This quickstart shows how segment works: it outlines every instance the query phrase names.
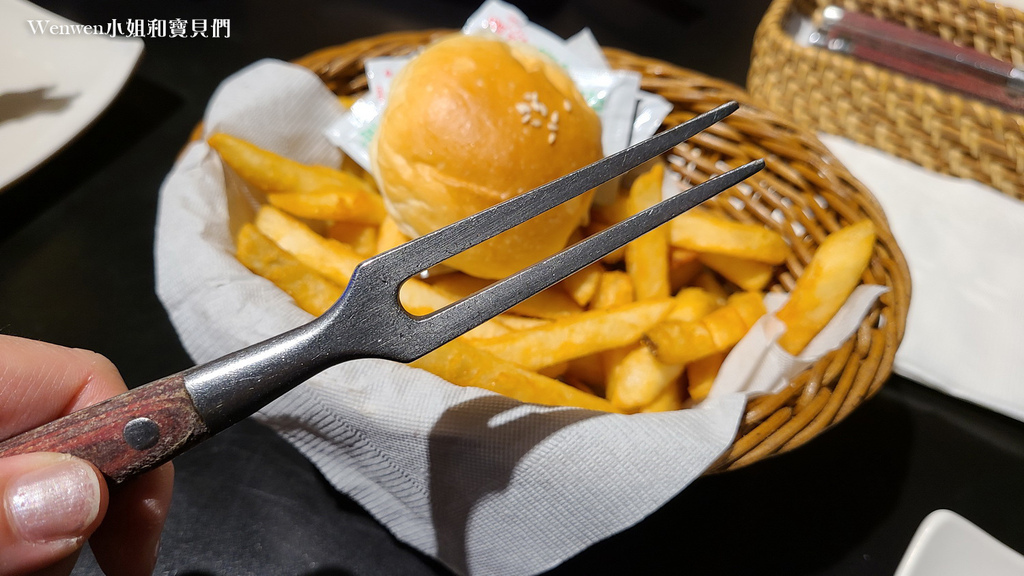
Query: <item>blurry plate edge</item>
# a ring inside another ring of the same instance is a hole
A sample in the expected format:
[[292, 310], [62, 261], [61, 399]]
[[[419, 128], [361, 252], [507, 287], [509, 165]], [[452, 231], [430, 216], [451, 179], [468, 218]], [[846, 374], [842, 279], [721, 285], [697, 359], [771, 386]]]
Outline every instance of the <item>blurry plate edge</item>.
[[[76, 23], [23, 0], [0, 0], [0, 60], [6, 61], [0, 79], [0, 99], [26, 95], [40, 100], [39, 109], [21, 116], [16, 113], [25, 104], [14, 104], [12, 111], [0, 105], [0, 156], [5, 159], [0, 165], [0, 193], [22, 179], [60, 152], [92, 125], [120, 93], [136, 69], [144, 48], [142, 39], [81, 34], [71, 35], [34, 33], [28, 21], [40, 20], [51, 25], [72, 25]], [[52, 100], [64, 101], [63, 107], [47, 107]]]
[[987, 576], [1007, 576], [1024, 574], [1024, 557], [961, 516], [949, 510], [941, 509], [929, 514], [916, 531], [896, 571], [894, 576], [949, 576], [965, 574], [983, 574]]

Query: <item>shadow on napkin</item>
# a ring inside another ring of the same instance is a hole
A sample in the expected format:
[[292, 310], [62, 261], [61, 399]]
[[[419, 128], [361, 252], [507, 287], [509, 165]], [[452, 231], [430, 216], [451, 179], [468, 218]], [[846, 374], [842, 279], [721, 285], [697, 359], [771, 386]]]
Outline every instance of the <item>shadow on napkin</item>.
[[522, 457], [558, 430], [601, 414], [597, 412], [571, 409], [530, 413], [516, 417], [516, 412], [523, 407], [520, 402], [504, 397], [483, 396], [465, 401], [446, 409], [431, 431], [429, 438], [429, 470], [432, 518], [437, 535], [437, 556], [459, 573], [468, 573], [466, 538], [468, 522], [474, 506], [489, 494], [501, 491], [508, 487]]

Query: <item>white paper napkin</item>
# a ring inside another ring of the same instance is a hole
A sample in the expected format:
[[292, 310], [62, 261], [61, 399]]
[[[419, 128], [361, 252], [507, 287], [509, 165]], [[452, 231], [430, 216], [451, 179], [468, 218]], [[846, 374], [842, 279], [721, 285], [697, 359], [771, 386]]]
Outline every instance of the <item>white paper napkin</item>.
[[[551, 568], [590, 545], [645, 518], [702, 474], [732, 443], [746, 404], [743, 396], [735, 394], [707, 402], [697, 409], [659, 414], [624, 416], [570, 409], [527, 406], [483, 390], [457, 387], [423, 371], [384, 361], [365, 360], [346, 363], [321, 374], [264, 409], [258, 416], [310, 458], [338, 490], [352, 497], [399, 538], [462, 574], [531, 574]], [[250, 212], [244, 198], [228, 192], [218, 156], [200, 141], [189, 146], [161, 188], [156, 240], [157, 290], [185, 347], [196, 362], [204, 362], [286, 330], [311, 319], [274, 286], [236, 262], [231, 232]], [[343, 112], [333, 95], [308, 70], [274, 61], [262, 61], [227, 80], [213, 97], [203, 122], [208, 133], [223, 130], [303, 162], [337, 164], [337, 152], [319, 133]]]
[[912, 292], [905, 336], [894, 360], [894, 371], [906, 377], [1018, 419], [1024, 420], [1024, 204], [977, 182], [943, 175], [836, 136], [823, 134], [819, 137], [848, 170], [870, 190], [883, 207], [896, 241], [906, 257], [911, 274]]

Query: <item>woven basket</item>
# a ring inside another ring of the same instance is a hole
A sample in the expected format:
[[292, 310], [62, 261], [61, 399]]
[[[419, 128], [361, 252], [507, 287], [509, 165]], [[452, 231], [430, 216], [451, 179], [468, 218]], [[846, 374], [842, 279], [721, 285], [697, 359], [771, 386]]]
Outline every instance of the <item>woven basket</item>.
[[[680, 160], [672, 164], [687, 180], [696, 183], [757, 158], [766, 158], [767, 168], [749, 181], [749, 194], [733, 188], [711, 202], [713, 210], [739, 221], [763, 223], [784, 235], [794, 249], [788, 261], [777, 269], [774, 288], [789, 290], [823, 238], [843, 225], [869, 217], [879, 230], [876, 248], [864, 282], [889, 286], [890, 291], [877, 303], [854, 336], [846, 344], [794, 379], [784, 391], [752, 400], [734, 446], [711, 470], [736, 468], [800, 445], [843, 417], [880, 388], [890, 375], [893, 358], [903, 334], [909, 299], [910, 284], [907, 266], [877, 202], [814, 137], [785, 119], [752, 105], [750, 96], [737, 87], [669, 64], [608, 48], [604, 52], [613, 67], [641, 72], [644, 89], [662, 95], [675, 105], [665, 124], [669, 127], [733, 99], [741, 103], [740, 111], [674, 150]], [[338, 95], [354, 94], [367, 88], [362, 62], [370, 57], [408, 53], [448, 31], [392, 33], [318, 51], [297, 61], [317, 73]]]
[[1024, 201], [1024, 116], [856, 59], [852, 57], [797, 43], [786, 29], [792, 15], [814, 18], [818, 9], [831, 4], [893, 22], [975, 49], [1016, 66], [1024, 64], [1024, 12], [979, 0], [773, 0], [756, 33], [747, 84], [751, 93], [771, 109], [790, 115], [798, 125], [846, 137], [939, 172], [975, 180]]

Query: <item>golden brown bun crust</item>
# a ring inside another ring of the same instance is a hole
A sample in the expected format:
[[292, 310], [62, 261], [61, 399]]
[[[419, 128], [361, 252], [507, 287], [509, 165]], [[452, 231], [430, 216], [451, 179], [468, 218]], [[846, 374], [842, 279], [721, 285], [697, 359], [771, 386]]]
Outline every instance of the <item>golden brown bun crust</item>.
[[[405, 67], [394, 81], [370, 155], [390, 214], [410, 237], [422, 235], [555, 179], [602, 158], [600, 121], [561, 68], [532, 50], [481, 37], [454, 35], [431, 45]], [[454, 258], [447, 263], [470, 274], [485, 278], [501, 278], [560, 250], [588, 212], [591, 194], [584, 195]]]

